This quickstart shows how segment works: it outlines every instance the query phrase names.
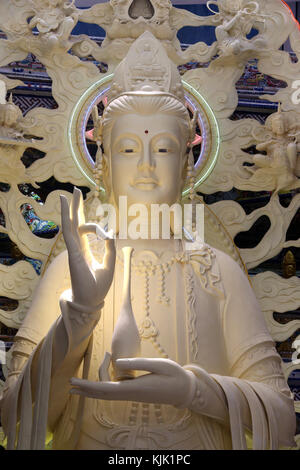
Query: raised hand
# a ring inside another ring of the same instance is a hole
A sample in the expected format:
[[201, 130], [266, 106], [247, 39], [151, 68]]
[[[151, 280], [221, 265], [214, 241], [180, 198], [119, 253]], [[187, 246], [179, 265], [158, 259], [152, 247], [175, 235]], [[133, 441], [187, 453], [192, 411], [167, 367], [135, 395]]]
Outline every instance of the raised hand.
[[[115, 247], [114, 240], [100, 227], [93, 224], [85, 224], [83, 208], [83, 199], [81, 191], [75, 187], [70, 208], [66, 198], [61, 196], [62, 229], [68, 252], [73, 297], [73, 301], [90, 309], [95, 308], [101, 304], [105, 298], [109, 289], [114, 275], [115, 259]], [[95, 233], [95, 230], [105, 241], [105, 253], [102, 265], [92, 256], [87, 237], [87, 233]]]

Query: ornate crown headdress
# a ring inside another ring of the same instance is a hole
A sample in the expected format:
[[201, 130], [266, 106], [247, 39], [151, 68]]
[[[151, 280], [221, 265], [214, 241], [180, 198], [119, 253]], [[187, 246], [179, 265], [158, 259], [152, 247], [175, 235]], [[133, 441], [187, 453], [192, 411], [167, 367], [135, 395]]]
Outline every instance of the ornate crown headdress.
[[118, 66], [115, 71], [113, 82], [108, 95], [108, 104], [115, 99], [124, 94], [129, 95], [136, 95], [156, 92], [158, 94], [170, 95], [185, 104], [184, 91], [182, 84], [180, 75], [176, 66], [169, 58], [163, 46], [150, 32], [146, 31], [133, 43], [126, 57]]

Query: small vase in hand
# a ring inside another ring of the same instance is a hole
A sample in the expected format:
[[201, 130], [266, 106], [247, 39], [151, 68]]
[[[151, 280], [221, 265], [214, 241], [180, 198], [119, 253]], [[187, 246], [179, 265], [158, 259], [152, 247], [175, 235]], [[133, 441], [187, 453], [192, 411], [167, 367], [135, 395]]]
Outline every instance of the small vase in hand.
[[140, 354], [140, 338], [131, 303], [131, 259], [133, 248], [129, 247], [126, 247], [122, 249], [124, 257], [124, 270], [123, 293], [123, 301], [120, 313], [114, 331], [112, 341], [112, 362], [115, 379], [119, 381], [131, 379], [135, 377], [135, 371], [129, 370], [122, 371], [117, 368], [115, 362], [118, 359], [123, 358], [138, 357]]

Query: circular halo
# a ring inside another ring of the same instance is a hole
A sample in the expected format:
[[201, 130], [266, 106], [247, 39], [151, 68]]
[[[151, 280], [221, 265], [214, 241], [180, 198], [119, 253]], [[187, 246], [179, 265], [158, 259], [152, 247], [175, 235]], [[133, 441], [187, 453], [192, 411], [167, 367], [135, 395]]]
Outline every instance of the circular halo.
[[104, 77], [89, 87], [76, 104], [71, 115], [68, 128], [68, 140], [70, 147], [71, 154], [78, 168], [83, 175], [92, 186], [97, 186], [93, 178], [93, 169], [95, 164], [87, 149], [85, 135], [86, 127], [89, 117], [94, 106], [99, 103], [109, 88], [109, 82], [113, 79], [113, 74], [109, 74]]
[[[187, 101], [192, 103], [195, 111], [198, 111], [200, 119], [203, 124], [199, 126], [202, 134], [204, 144], [199, 156], [195, 164], [195, 178], [196, 176], [195, 189], [196, 189], [208, 178], [216, 165], [220, 149], [220, 132], [217, 120], [211, 108], [207, 102], [203, 97], [196, 89], [186, 82], [182, 81], [184, 89], [190, 95], [186, 97]], [[183, 196], [186, 196], [189, 191], [189, 188], [185, 188], [183, 192]]]
[[[93, 176], [93, 170], [95, 166], [95, 162], [90, 153], [86, 141], [86, 128], [94, 106], [105, 100], [106, 95], [110, 87], [109, 85], [114, 75], [110, 74], [96, 82], [89, 88], [85, 92], [75, 106], [71, 115], [68, 130], [68, 139], [72, 156], [77, 166], [90, 185], [96, 186]], [[185, 96], [188, 109], [193, 113], [198, 111], [198, 126], [202, 139], [200, 151], [195, 163], [195, 175], [196, 179], [195, 188], [197, 188], [208, 178], [216, 164], [218, 158], [220, 146], [220, 132], [217, 120], [210, 106], [199, 92], [193, 87], [183, 80], [182, 82], [185, 92]], [[183, 193], [183, 197], [188, 194], [190, 188], [184, 188]], [[102, 192], [105, 192], [104, 188], [100, 188]]]

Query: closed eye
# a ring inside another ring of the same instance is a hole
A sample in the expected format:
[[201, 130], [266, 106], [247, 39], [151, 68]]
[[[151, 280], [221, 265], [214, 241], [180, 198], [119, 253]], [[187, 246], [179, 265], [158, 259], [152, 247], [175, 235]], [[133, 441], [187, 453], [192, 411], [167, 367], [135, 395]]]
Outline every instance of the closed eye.
[[122, 137], [119, 139], [114, 147], [114, 150], [118, 152], [117, 153], [125, 155], [134, 155], [140, 152], [141, 148], [140, 142], [136, 138], [132, 137], [130, 137], [124, 136], [126, 137]]
[[121, 148], [119, 151], [119, 153], [124, 154], [132, 154], [130, 155], [135, 154], [139, 152], [139, 149], [137, 148], [132, 147], [128, 148]]
[[175, 153], [179, 150], [179, 144], [171, 136], [165, 135], [161, 135], [156, 138], [153, 139], [152, 143], [153, 147], [152, 147], [155, 154], [160, 155], [162, 156], [163, 154], [167, 156], [168, 155]]

